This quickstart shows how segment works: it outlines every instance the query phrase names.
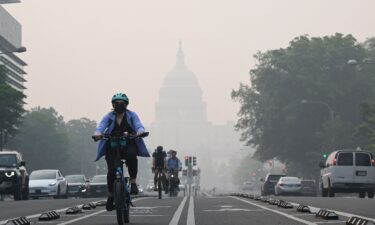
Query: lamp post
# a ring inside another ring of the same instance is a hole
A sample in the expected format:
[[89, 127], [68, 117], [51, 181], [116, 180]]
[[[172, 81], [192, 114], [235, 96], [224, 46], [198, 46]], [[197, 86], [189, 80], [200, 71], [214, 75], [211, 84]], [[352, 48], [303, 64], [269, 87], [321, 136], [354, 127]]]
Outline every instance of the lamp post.
[[15, 51], [4, 52], [0, 52], [0, 55], [4, 54], [17, 53], [22, 53], [27, 51], [26, 47], [20, 47], [14, 50]]
[[331, 137], [331, 147], [334, 147], [335, 137], [335, 118], [334, 111], [330, 105], [325, 102], [321, 101], [312, 101], [304, 99], [302, 101], [301, 99], [301, 104], [317, 104], [322, 105], [328, 109], [329, 114], [332, 126]]

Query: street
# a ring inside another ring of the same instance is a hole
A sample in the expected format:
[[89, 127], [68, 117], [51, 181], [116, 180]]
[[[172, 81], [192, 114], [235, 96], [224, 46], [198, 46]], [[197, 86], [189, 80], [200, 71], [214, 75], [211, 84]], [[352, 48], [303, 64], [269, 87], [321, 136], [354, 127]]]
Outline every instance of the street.
[[[335, 211], [339, 216], [339, 220], [326, 220], [321, 218], [317, 218], [315, 214], [296, 212], [296, 206], [292, 209], [286, 209], [260, 201], [256, 201], [252, 199], [227, 195], [213, 196], [206, 194], [195, 197], [191, 196], [172, 198], [166, 197], [160, 200], [155, 197], [140, 197], [133, 200], [136, 207], [131, 208], [131, 224], [174, 225], [209, 225], [214, 224], [227, 225], [256, 224], [261, 225], [272, 224], [289, 225], [306, 224], [310, 225], [317, 224], [345, 224], [349, 216], [357, 216], [373, 220], [375, 220], [375, 213], [373, 209], [375, 204], [374, 200], [369, 199], [347, 198], [343, 197], [333, 198], [309, 197], [276, 197], [276, 199], [281, 199], [296, 204], [305, 204], [311, 207], [324, 208]], [[104, 207], [96, 207], [95, 209], [85, 210], [81, 213], [73, 215], [66, 215], [65, 211], [67, 207], [79, 205], [89, 202], [96, 202], [103, 199], [95, 198], [97, 199], [67, 199], [55, 200], [51, 199], [22, 201], [6, 201], [0, 203], [0, 224], [4, 224], [10, 219], [25, 216], [32, 221], [31, 224], [50, 224], [63, 225], [67, 224], [86, 225], [117, 224], [116, 219], [115, 211], [107, 212]], [[48, 221], [37, 221], [40, 213], [51, 210], [55, 210], [61, 215], [60, 219]]]

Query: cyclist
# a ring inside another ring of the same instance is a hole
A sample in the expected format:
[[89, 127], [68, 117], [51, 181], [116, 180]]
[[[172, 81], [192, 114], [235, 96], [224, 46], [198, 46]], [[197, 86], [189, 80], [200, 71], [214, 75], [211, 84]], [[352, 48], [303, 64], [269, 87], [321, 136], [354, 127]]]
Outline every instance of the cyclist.
[[152, 169], [154, 174], [154, 191], [157, 191], [157, 179], [158, 171], [161, 170], [162, 170], [163, 176], [163, 180], [162, 182], [164, 187], [166, 186], [165, 183], [166, 183], [165, 180], [166, 175], [165, 173], [167, 166], [167, 159], [166, 161], [167, 155], [165, 151], [164, 151], [162, 146], [158, 146], [155, 150], [152, 156], [153, 158], [153, 165]]
[[170, 150], [169, 152], [171, 156], [170, 157], [167, 161], [168, 173], [169, 171], [168, 178], [170, 175], [170, 173], [174, 172], [174, 174], [177, 179], [177, 188], [178, 190], [178, 185], [180, 182], [180, 181], [178, 177], [178, 171], [181, 171], [182, 169], [182, 164], [178, 157], [177, 156], [177, 151], [173, 150]]
[[[127, 109], [129, 103], [129, 99], [125, 93], [118, 93], [112, 96], [111, 102], [113, 107], [113, 110], [105, 115], [99, 124], [94, 134], [95, 139], [99, 140], [104, 133], [114, 135], [119, 134], [123, 134], [124, 132], [141, 134], [145, 132], [145, 129], [136, 113]], [[122, 158], [126, 159], [126, 164], [130, 178], [131, 187], [130, 190], [131, 194], [138, 194], [138, 189], [136, 181], [138, 170], [138, 161], [137, 156], [146, 157], [150, 157], [143, 139], [134, 139], [132, 140], [127, 140], [126, 144], [122, 152]], [[116, 169], [115, 161], [116, 159], [116, 152], [111, 147], [110, 143], [105, 140], [101, 140], [98, 147], [96, 161], [100, 159], [104, 155], [107, 163], [108, 171], [107, 176], [108, 198], [106, 206], [107, 211], [111, 211], [113, 208], [113, 184], [115, 179]]]

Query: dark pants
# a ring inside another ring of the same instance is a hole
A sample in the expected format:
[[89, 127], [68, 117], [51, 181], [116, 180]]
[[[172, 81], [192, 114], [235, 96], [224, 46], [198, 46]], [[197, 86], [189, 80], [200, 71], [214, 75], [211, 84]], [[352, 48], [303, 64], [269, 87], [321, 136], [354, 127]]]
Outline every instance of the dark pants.
[[[121, 159], [125, 159], [126, 161], [126, 165], [128, 168], [128, 172], [130, 176], [130, 179], [134, 179], [137, 177], [138, 167], [137, 153], [138, 151], [137, 146], [134, 144], [130, 144], [125, 147], [126, 148], [121, 150]], [[108, 191], [112, 193], [113, 193], [113, 184], [115, 180], [116, 176], [116, 164], [115, 166], [116, 160], [116, 149], [112, 149], [108, 146], [107, 146], [105, 159], [106, 159], [108, 169], [107, 178], [107, 183]]]

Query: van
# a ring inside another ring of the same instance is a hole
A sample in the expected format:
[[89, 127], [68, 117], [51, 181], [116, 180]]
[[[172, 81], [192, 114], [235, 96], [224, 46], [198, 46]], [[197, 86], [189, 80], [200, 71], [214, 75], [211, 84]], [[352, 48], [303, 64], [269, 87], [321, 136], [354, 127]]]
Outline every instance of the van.
[[321, 171], [321, 188], [323, 197], [334, 197], [336, 193], [358, 193], [360, 198], [364, 198], [367, 192], [368, 198], [374, 198], [375, 182], [375, 163], [373, 155], [371, 152], [362, 150], [338, 150], [331, 153], [327, 158], [326, 163], [320, 163]]

